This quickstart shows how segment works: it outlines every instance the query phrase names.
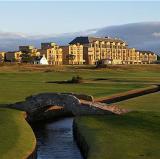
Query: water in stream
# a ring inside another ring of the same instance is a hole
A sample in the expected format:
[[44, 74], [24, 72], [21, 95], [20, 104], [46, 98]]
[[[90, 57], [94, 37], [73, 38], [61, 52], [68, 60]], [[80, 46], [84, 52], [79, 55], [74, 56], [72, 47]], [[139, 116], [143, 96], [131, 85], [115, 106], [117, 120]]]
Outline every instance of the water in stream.
[[53, 122], [51, 123], [45, 124], [38, 126], [34, 127], [34, 131], [37, 139], [37, 155], [38, 155], [37, 159], [81, 159], [83, 158], [74, 140], [72, 130], [73, 118], [71, 117], [67, 117], [69, 118], [64, 118]]

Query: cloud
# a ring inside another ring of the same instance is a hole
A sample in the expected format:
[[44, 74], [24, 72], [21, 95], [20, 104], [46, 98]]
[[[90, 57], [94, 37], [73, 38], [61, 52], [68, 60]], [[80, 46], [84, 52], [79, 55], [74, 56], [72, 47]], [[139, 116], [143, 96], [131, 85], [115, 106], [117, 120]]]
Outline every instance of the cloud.
[[20, 33], [6, 32], [0, 31], [0, 51], [8, 51], [17, 50], [19, 45], [33, 45], [38, 48], [40, 47], [40, 42], [45, 42], [52, 41], [60, 45], [66, 45], [77, 36], [103, 36], [117, 37], [122, 39], [126, 41], [129, 45], [129, 47], [134, 47], [138, 49], [150, 50], [158, 53], [160, 49], [160, 22], [155, 23], [153, 22], [147, 23], [139, 23], [127, 24], [116, 26], [112, 26], [100, 28], [96, 28], [88, 30], [83, 30], [85, 31], [66, 33], [58, 34], [54, 34], [44, 35], [46, 34], [40, 35], [33, 35]]
[[27, 38], [27, 35], [22, 33], [18, 33], [6, 32], [0, 31], [0, 39], [6, 39], [10, 38], [11, 39], [15, 39], [20, 38], [18, 39], [23, 38]]
[[155, 37], [160, 37], [160, 32], [154, 32], [152, 35]]

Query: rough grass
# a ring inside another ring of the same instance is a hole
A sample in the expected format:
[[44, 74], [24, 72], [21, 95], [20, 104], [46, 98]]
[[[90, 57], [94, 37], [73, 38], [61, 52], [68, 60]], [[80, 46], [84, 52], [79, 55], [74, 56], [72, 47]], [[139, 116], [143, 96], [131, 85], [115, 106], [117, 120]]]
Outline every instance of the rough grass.
[[[87, 65], [79, 65], [75, 66], [63, 65], [58, 66], [52, 65], [40, 65], [22, 64], [14, 64], [6, 63], [4, 64], [0, 64], [0, 71], [3, 72], [20, 72], [24, 71], [33, 72], [31, 71], [37, 72], [46, 71], [44, 72], [60, 71], [73, 70], [73, 68], [79, 70], [95, 70], [95, 68], [95, 66]], [[160, 65], [153, 65], [148, 64], [150, 65], [111, 65], [106, 68], [102, 69], [96, 69], [97, 70], [108, 71], [138, 71], [159, 71], [160, 67]]]
[[35, 137], [30, 127], [27, 123], [24, 118], [24, 112], [16, 111], [17, 110], [4, 109], [0, 108], [0, 158], [3, 159], [20, 159], [25, 158], [34, 150], [35, 144]]
[[135, 98], [130, 99], [117, 103], [116, 104], [123, 108], [132, 109], [130, 110], [146, 111], [153, 111], [160, 112], [160, 92], [156, 92], [158, 93], [154, 93], [142, 96]]
[[78, 128], [80, 132], [85, 138], [87, 143], [88, 143], [89, 147], [88, 159], [156, 159], [160, 158], [160, 150], [159, 152], [160, 144], [160, 117], [160, 113], [150, 112], [133, 112], [127, 114], [123, 116], [109, 115], [111, 116], [92, 116], [82, 117], [76, 118], [76, 123], [78, 123]]

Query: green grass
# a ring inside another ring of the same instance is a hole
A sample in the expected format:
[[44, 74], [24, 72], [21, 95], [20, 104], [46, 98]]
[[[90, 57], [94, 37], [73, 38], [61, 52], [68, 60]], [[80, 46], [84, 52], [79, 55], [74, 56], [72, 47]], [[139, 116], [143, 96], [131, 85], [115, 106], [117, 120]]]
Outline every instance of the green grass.
[[[17, 102], [23, 100], [30, 95], [45, 92], [68, 92], [83, 93], [91, 95], [95, 97], [101, 97], [139, 88], [147, 87], [153, 83], [160, 83], [160, 65], [124, 66], [115, 66], [105, 69], [96, 70], [92, 67], [85, 66], [79, 67], [73, 67], [71, 66], [67, 67], [35, 66], [26, 65], [22, 66], [16, 65], [2, 65], [0, 68], [0, 105]], [[109, 159], [113, 159], [116, 154], [121, 156], [115, 158], [128, 159], [132, 158], [139, 159], [146, 158], [147, 154], [151, 158], [156, 155], [160, 158], [157, 148], [160, 147], [158, 142], [159, 140], [159, 135], [157, 132], [159, 129], [159, 124], [156, 123], [159, 121], [159, 116], [151, 112], [146, 112], [151, 114], [141, 113], [133, 113], [126, 116], [119, 117], [113, 116], [89, 117], [77, 118], [78, 124], [88, 141], [92, 146], [90, 153], [96, 156], [91, 158], [108, 159], [108, 155], [110, 155]], [[34, 142], [34, 136], [30, 128], [24, 119], [22, 113], [18, 111], [5, 109], [0, 108], [0, 159], [14, 159], [25, 158], [26, 154], [30, 152]], [[68, 80], [77, 75], [81, 76], [87, 82], [79, 84], [66, 84], [46, 83], [50, 81], [57, 81]], [[134, 109], [141, 108], [137, 105], [129, 106], [127, 107], [128, 103], [124, 107]], [[98, 78], [105, 78], [106, 80], [101, 81], [95, 80]], [[156, 107], [154, 101], [151, 107], [157, 109], [158, 105]], [[147, 107], [142, 109], [143, 110], [150, 108], [149, 104]], [[148, 144], [150, 141], [151, 147]], [[133, 143], [133, 149], [131, 144], [131, 143]]]
[[88, 142], [89, 148], [88, 159], [160, 159], [160, 150], [159, 152], [160, 144], [160, 117], [160, 113], [150, 112], [133, 112], [122, 116], [111, 115], [101, 116], [92, 116], [82, 117], [76, 118], [76, 122], [80, 131], [81, 135], [85, 137], [87, 144]]
[[[160, 124], [160, 93], [158, 92], [156, 93], [150, 94], [131, 99], [117, 103], [120, 107], [139, 111], [137, 112], [133, 112], [120, 116], [111, 115], [109, 116], [104, 116], [80, 117], [76, 118], [76, 122], [78, 126], [80, 132], [86, 141], [89, 146], [89, 150], [88, 159], [118, 159], [116, 158], [125, 159], [156, 159], [160, 158], [160, 153], [159, 149], [160, 145]], [[140, 84], [156, 82], [154, 83], [160, 83], [160, 72], [156, 70], [157, 71], [153, 71], [146, 70], [137, 72], [133, 71], [129, 72], [123, 70], [116, 73], [110, 71], [107, 82], [115, 82], [120, 84], [124, 83], [133, 84], [137, 83]], [[103, 83], [104, 81], [100, 81]]]
[[27, 123], [24, 118], [24, 113], [16, 110], [4, 109], [0, 108], [0, 158], [3, 159], [20, 159], [25, 158], [31, 153], [34, 148], [35, 144], [35, 137], [30, 127]]
[[150, 94], [134, 98], [124, 101], [116, 103], [118, 105], [123, 108], [125, 108], [136, 111], [138, 112], [131, 112], [127, 114], [119, 116], [112, 115], [108, 116], [83, 117], [76, 118], [76, 122], [79, 128], [80, 132], [84, 137], [90, 148], [89, 153], [88, 159], [115, 159], [119, 158], [124, 159], [156, 159], [160, 158], [160, 153], [159, 149], [160, 145], [160, 114], [160, 92]]
[[160, 112], [160, 92], [156, 92], [158, 93], [154, 93], [142, 96], [135, 98], [134, 98], [124, 101], [117, 103], [116, 104], [123, 108], [126, 108], [131, 110], [146, 111], [153, 111]]
[[[0, 71], [0, 81], [1, 85], [0, 98], [0, 104], [12, 103], [19, 101], [24, 100], [24, 98], [30, 95], [39, 93], [44, 92], [68, 92], [83, 93], [91, 95], [95, 97], [101, 97], [134, 89], [146, 87], [154, 82], [160, 81], [160, 73], [156, 71], [141, 71], [139, 72], [127, 70], [109, 70], [111, 69], [102, 70], [84, 69], [84, 70], [72, 68], [72, 69], [56, 72], [58, 71], [48, 72], [43, 71], [39, 72], [30, 71], [32, 72], [6, 72]], [[59, 81], [72, 79], [71, 78], [76, 75], [80, 75], [83, 79], [88, 80], [84, 83], [78, 84], [66, 84], [46, 83], [52, 81]], [[104, 78], [107, 80], [99, 81], [94, 79], [99, 78]]]

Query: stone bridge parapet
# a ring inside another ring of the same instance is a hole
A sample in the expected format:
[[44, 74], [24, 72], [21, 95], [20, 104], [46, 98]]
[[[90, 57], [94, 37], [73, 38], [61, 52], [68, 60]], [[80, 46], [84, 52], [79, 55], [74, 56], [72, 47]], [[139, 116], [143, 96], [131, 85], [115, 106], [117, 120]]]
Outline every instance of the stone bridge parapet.
[[48, 109], [52, 106], [59, 106], [64, 107], [65, 110], [72, 113], [72, 114], [76, 116], [85, 115], [94, 115], [107, 114], [111, 114], [116, 113], [105, 104], [103, 103], [96, 103], [92, 101], [88, 101], [79, 99], [78, 98], [71, 94], [57, 93], [41, 93], [39, 94], [30, 96], [25, 99], [25, 101], [20, 102], [13, 104], [12, 104], [8, 107], [24, 111], [31, 117], [29, 118], [36, 118], [36, 117], [41, 115], [42, 114]]

